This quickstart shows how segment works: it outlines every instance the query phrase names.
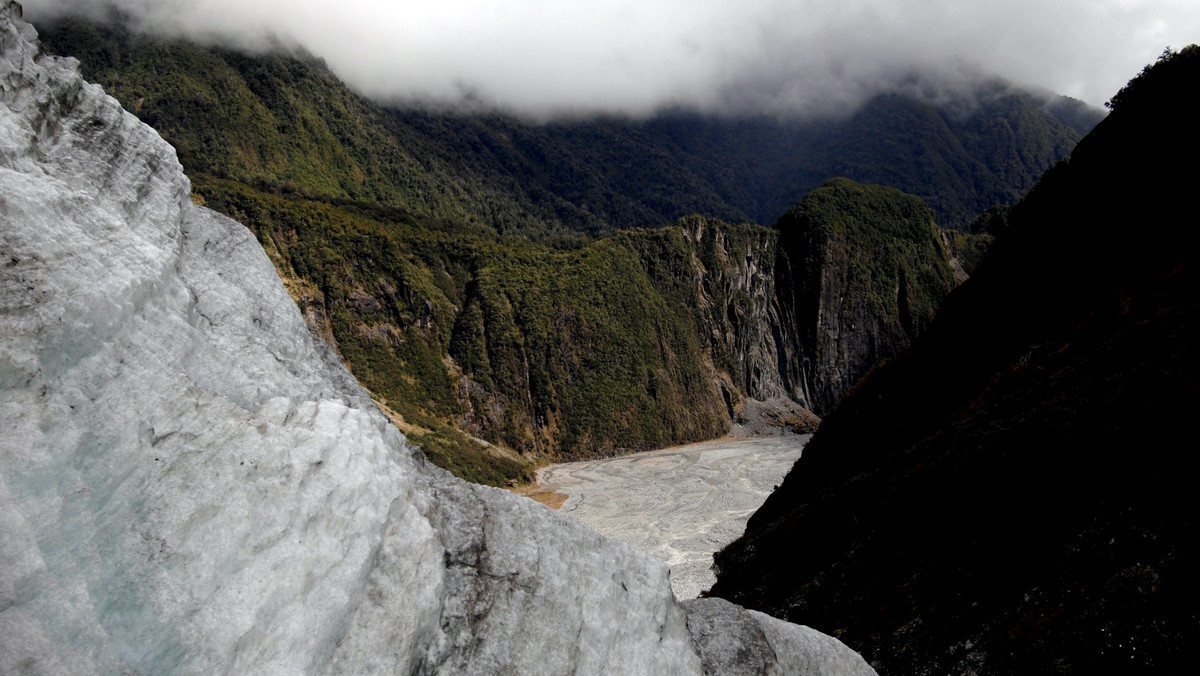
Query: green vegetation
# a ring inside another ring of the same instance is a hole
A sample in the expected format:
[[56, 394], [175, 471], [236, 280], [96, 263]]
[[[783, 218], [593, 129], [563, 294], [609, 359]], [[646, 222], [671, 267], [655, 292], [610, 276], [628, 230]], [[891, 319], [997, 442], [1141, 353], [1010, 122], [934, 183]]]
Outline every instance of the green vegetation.
[[1150, 107], [1161, 105], [1171, 96], [1169, 89], [1188, 77], [1188, 73], [1194, 72], [1200, 59], [1200, 45], [1193, 44], [1179, 51], [1167, 47], [1154, 64], [1148, 65], [1135, 77], [1106, 103], [1106, 107], [1114, 111], [1126, 106], [1134, 105]]
[[156, 40], [133, 34], [124, 29], [73, 21], [43, 32], [42, 41], [48, 50], [67, 49], [84, 64], [87, 78], [104, 85], [106, 90], [174, 145], [188, 173], [212, 175], [271, 186], [299, 186], [311, 193], [405, 208], [421, 215], [461, 216], [451, 196], [443, 194], [386, 128], [386, 114], [354, 95], [315, 61], [273, 54], [250, 57], [226, 50], [198, 46], [187, 42]]
[[983, 259], [988, 249], [995, 238], [989, 232], [969, 233], [953, 230], [942, 230], [951, 253], [958, 260], [964, 271], [973, 271]]
[[79, 57], [87, 79], [97, 82], [171, 141], [189, 174], [204, 174], [392, 208], [456, 229], [479, 229], [578, 246], [583, 238], [609, 235], [619, 229], [666, 226], [692, 212], [731, 221], [770, 224], [800, 197], [833, 176], [893, 186], [926, 200], [942, 225], [962, 230], [987, 206], [1012, 203], [1101, 116], [1065, 98], [1047, 102], [1001, 83], [982, 82], [965, 100], [945, 105], [903, 95], [879, 95], [849, 117], [823, 120], [783, 119], [765, 116], [717, 117], [672, 110], [643, 121], [612, 117], [534, 124], [498, 114], [462, 115], [416, 109], [386, 110], [352, 93], [318, 60], [302, 54], [270, 53], [250, 56], [224, 49], [138, 35], [120, 26], [70, 20], [38, 28], [48, 50]]
[[[940, 225], [964, 230], [979, 212], [994, 205], [1015, 203], [1049, 165], [1066, 156], [1076, 141], [1101, 118], [1097, 112], [1086, 113], [1060, 99], [1046, 104], [1003, 83], [982, 83], [967, 100], [943, 106], [897, 94], [876, 96], [841, 124], [833, 125], [794, 150], [794, 164], [784, 175], [790, 178], [774, 186], [774, 213], [780, 213], [790, 202], [789, 197], [809, 191], [831, 176], [844, 176], [863, 183], [888, 185], [920, 197], [932, 209]], [[1089, 122], [1077, 127], [1080, 116]], [[1057, 114], [1070, 112], [1070, 117], [1059, 118]]]
[[[471, 479], [493, 484], [528, 477], [528, 464], [483, 451], [468, 434], [536, 460], [610, 454], [711, 438], [726, 430], [731, 406], [713, 383], [723, 374], [749, 388], [748, 366], [739, 350], [748, 332], [768, 330], [747, 292], [729, 281], [746, 265], [771, 270], [779, 236], [772, 230], [691, 216], [672, 228], [626, 231], [572, 251], [488, 234], [430, 229], [420, 221], [384, 218], [385, 210], [366, 210], [281, 191], [272, 193], [228, 179], [196, 176], [193, 190], [206, 204], [249, 225], [266, 248], [302, 310], [338, 350], [363, 385], [401, 417], [408, 433], [437, 463]], [[838, 181], [801, 202], [803, 209], [822, 214], [840, 251], [859, 252], [848, 279], [852, 292], [881, 305], [867, 312], [896, 314], [895, 276], [904, 269], [911, 316], [926, 317], [936, 299], [949, 274], [937, 231], [920, 201], [893, 190]], [[885, 210], [899, 204], [916, 220], [891, 222]]]
[[999, 205], [985, 210], [972, 224], [969, 230], [971, 233], [978, 234], [997, 235], [1008, 227], [1008, 219], [1011, 212], [1011, 206]]
[[834, 261], [846, 267], [845, 286], [839, 295], [843, 307], [864, 303], [874, 304], [876, 313], [896, 318], [901, 322], [922, 326], [932, 320], [935, 308], [954, 285], [952, 276], [931, 211], [922, 200], [892, 188], [861, 185], [844, 177], [828, 181], [810, 193], [781, 219], [777, 226], [797, 255], [803, 257], [805, 269], [820, 275], [828, 274], [829, 264]]
[[[812, 192], [779, 220], [780, 251], [786, 257], [789, 276], [778, 282], [781, 300], [797, 319], [803, 374], [814, 411], [828, 412], [846, 390], [873, 365], [906, 347], [932, 321], [935, 309], [957, 283], [949, 262], [953, 255], [974, 254], [980, 245], [976, 236], [956, 233], [943, 240], [943, 231], [934, 224], [931, 210], [918, 198], [887, 187], [862, 185], [843, 178], [830, 180]], [[944, 241], [955, 245], [948, 251]]]
[[99, 24], [77, 18], [38, 28], [45, 49], [80, 58], [86, 79], [97, 83], [174, 145], [189, 176], [205, 175], [239, 181], [273, 192], [290, 192], [391, 212], [392, 217], [419, 219], [427, 226], [458, 230], [499, 231], [577, 243], [579, 235], [565, 228], [552, 209], [533, 204], [501, 177], [472, 173], [453, 152], [446, 152], [443, 139], [414, 131], [394, 114], [351, 92], [317, 59], [302, 53], [273, 52], [256, 55], [135, 33], [119, 23]]
[[485, 452], [454, 423], [463, 412], [458, 395], [458, 377], [446, 363], [445, 348], [469, 271], [471, 253], [485, 241], [471, 235], [443, 233], [414, 224], [374, 220], [353, 209], [322, 203], [294, 194], [272, 194], [231, 180], [196, 176], [192, 187], [205, 204], [247, 224], [261, 241], [302, 310], [318, 323], [362, 384], [404, 420], [410, 437], [436, 463], [470, 480], [498, 485], [510, 479], [530, 479], [530, 465]]
[[[573, 457], [654, 447], [718, 436], [728, 423], [702, 366], [704, 362], [695, 324], [694, 298], [660, 293], [642, 267], [639, 240], [663, 236], [654, 230], [627, 234], [570, 251], [484, 234], [443, 232], [404, 222], [375, 220], [354, 209], [287, 193], [273, 194], [234, 181], [198, 176], [193, 188], [206, 204], [246, 223], [256, 232], [307, 315], [322, 317], [333, 342], [362, 383], [418, 431], [410, 435], [440, 464], [470, 478], [493, 483], [525, 476], [527, 466], [480, 454], [460, 428], [533, 458]], [[732, 227], [712, 222], [711, 227], [743, 232], [757, 226]]]
[[[613, 244], [634, 252], [640, 261], [650, 284], [663, 298], [667, 307], [675, 314], [675, 323], [697, 337], [717, 372], [727, 374], [749, 392], [748, 365], [739, 352], [739, 343], [745, 343], [747, 335], [757, 331], [768, 331], [768, 319], [755, 307], [746, 290], [731, 280], [749, 265], [763, 267], [772, 266], [778, 239], [776, 231], [749, 224], [730, 225], [696, 216], [682, 219], [675, 227], [653, 230], [623, 231], [612, 237]], [[726, 341], [703, 337], [734, 333], [738, 338]]]
[[[458, 116], [417, 110], [387, 111], [353, 94], [316, 59], [302, 54], [246, 54], [132, 33], [123, 27], [70, 20], [40, 29], [46, 48], [80, 57], [85, 73], [174, 144], [193, 185], [194, 199], [249, 226], [261, 241], [309, 322], [434, 462], [472, 480], [495, 484], [529, 478], [531, 462], [637, 450], [709, 438], [724, 433], [742, 398], [754, 392], [762, 372], [788, 366], [747, 362], [749, 345], [766, 343], [774, 329], [781, 361], [802, 348], [779, 344], [792, 329], [767, 325], [773, 298], [744, 281], [759, 269], [757, 283], [768, 289], [779, 239], [773, 230], [687, 215], [677, 226], [653, 230], [693, 211], [745, 219], [776, 210], [770, 190], [793, 200], [801, 191], [787, 167], [829, 158], [813, 149], [831, 125], [756, 119], [726, 122], [673, 113], [645, 122], [605, 119], [532, 125], [498, 115]], [[943, 292], [923, 285], [942, 284], [946, 258], [927, 209], [920, 207], [920, 232], [890, 229], [890, 216], [869, 213], [879, 204], [855, 202], [876, 189], [856, 188], [860, 192], [828, 209], [857, 209], [854, 228], [839, 235], [837, 247], [857, 252], [851, 282], [874, 295], [867, 313], [895, 313], [895, 273], [905, 274], [901, 294], [919, 325]]]

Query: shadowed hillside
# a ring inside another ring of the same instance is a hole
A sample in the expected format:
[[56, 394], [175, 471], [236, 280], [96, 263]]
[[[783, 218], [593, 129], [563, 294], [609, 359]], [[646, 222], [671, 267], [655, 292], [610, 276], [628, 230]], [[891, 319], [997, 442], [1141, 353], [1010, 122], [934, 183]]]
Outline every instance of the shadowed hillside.
[[1193, 158], [1200, 149], [1194, 93], [1200, 83], [1200, 47], [1162, 58], [1114, 98], [1113, 112], [1009, 214], [1009, 223], [971, 279], [947, 298], [931, 328], [907, 351], [871, 374], [837, 405], [782, 486], [752, 519], [745, 536], [718, 555], [717, 595], [838, 635], [887, 673], [1181, 673], [1188, 670], [1200, 631], [1196, 517], [1186, 446], [1197, 398], [1193, 351], [1197, 342], [1193, 187], [1200, 178]]

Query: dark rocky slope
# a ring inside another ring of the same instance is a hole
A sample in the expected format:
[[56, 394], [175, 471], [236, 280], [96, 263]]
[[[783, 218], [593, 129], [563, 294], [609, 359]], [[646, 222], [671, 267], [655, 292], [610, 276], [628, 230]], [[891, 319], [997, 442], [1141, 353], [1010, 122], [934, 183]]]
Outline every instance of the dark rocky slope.
[[775, 226], [781, 240], [775, 257], [779, 303], [797, 348], [793, 359], [779, 363], [797, 399], [822, 415], [873, 365], [901, 351], [932, 320], [935, 308], [956, 284], [955, 265], [961, 266], [956, 249], [944, 240], [930, 210], [920, 199], [897, 190], [857, 184], [847, 179], [834, 179], [815, 190], [785, 214]]
[[1114, 99], [1114, 111], [1010, 213], [1009, 224], [974, 275], [944, 302], [933, 325], [909, 350], [871, 374], [837, 405], [785, 482], [752, 519], [744, 537], [718, 555], [719, 580], [712, 593], [840, 636], [886, 673], [1183, 673], [1191, 668], [1191, 648], [1200, 638], [1196, 508], [1186, 450], [1197, 396], [1195, 376], [1196, 312], [1194, 187], [1200, 179], [1194, 159], [1200, 148], [1195, 93], [1200, 82], [1200, 49], [1193, 47], [1150, 68]]

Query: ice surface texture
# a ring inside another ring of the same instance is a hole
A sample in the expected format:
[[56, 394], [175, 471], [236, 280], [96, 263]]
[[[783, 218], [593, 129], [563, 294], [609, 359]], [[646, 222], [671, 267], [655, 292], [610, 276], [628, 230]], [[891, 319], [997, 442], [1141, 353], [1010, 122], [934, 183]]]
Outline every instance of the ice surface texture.
[[[243, 226], [190, 202], [190, 187], [168, 143], [79, 76], [76, 61], [39, 56], [35, 31], [21, 20], [19, 5], [0, 4], [0, 539], [0, 673], [655, 673], [701, 673], [708, 663], [696, 643], [707, 635], [672, 597], [664, 565], [525, 498], [464, 482], [428, 465], [378, 411], [327, 347], [312, 337], [261, 248]], [[746, 647], [747, 660], [789, 671], [789, 656], [812, 645], [799, 627], [762, 621], [734, 606], [733, 615], [763, 625], [762, 640]], [[848, 649], [836, 657], [839, 668], [866, 669]]]

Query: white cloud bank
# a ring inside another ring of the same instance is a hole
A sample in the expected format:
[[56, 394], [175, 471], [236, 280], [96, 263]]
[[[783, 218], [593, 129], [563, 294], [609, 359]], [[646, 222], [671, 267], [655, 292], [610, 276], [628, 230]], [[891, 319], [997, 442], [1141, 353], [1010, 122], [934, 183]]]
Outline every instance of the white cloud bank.
[[670, 104], [713, 110], [757, 110], [781, 113], [820, 112], [844, 107], [917, 71], [953, 80], [978, 71], [1072, 96], [1099, 106], [1168, 45], [1178, 48], [1200, 40], [1200, 0], [891, 0], [343, 0], [26, 0], [27, 16], [34, 20], [67, 11], [94, 12], [113, 4], [138, 19], [146, 29], [250, 46], [272, 39], [295, 42], [325, 59], [337, 74], [362, 93], [381, 99], [430, 99], [450, 104], [468, 97], [534, 115], [601, 112], [647, 113]]

